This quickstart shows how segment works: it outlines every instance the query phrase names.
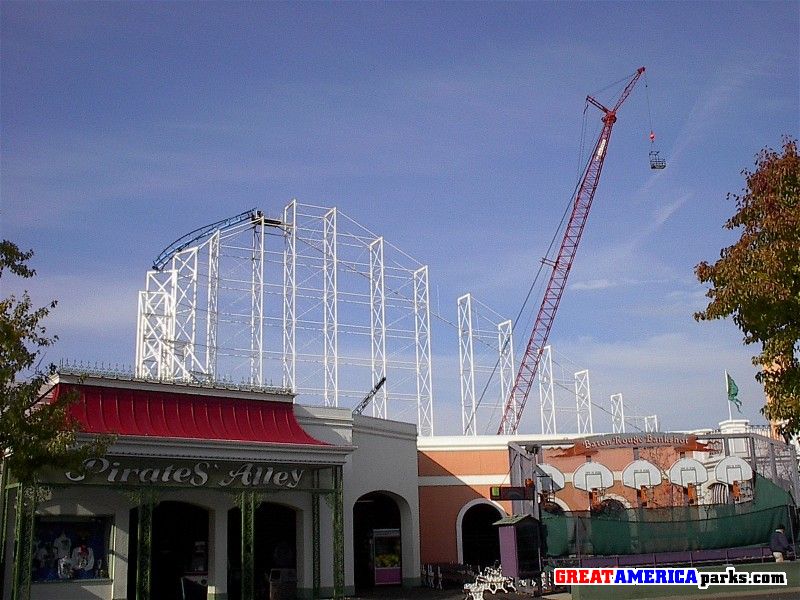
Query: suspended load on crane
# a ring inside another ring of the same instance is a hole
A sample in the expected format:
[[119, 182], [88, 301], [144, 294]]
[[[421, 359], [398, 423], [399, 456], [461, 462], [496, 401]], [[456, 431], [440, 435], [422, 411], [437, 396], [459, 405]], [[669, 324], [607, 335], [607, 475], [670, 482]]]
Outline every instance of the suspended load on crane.
[[[664, 169], [666, 167], [666, 163], [665, 159], [661, 158], [658, 150], [653, 149], [649, 152], [650, 168], [656, 170]], [[655, 134], [651, 129], [650, 136], [650, 140], [652, 146], [655, 140]]]
[[650, 162], [650, 168], [657, 170], [666, 168], [666, 163], [665, 159], [661, 158], [658, 151], [653, 150], [649, 152]]

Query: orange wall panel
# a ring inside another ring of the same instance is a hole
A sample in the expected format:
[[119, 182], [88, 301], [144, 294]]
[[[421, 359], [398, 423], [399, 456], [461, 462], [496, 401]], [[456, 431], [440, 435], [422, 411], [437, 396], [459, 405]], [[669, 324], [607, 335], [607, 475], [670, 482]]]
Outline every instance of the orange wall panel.
[[[421, 486], [419, 491], [420, 507], [420, 538], [422, 563], [456, 563], [458, 559], [457, 536], [456, 530], [458, 515], [462, 508], [471, 501], [489, 497], [489, 486], [472, 487], [465, 486]], [[501, 502], [504, 511], [509, 514], [511, 510], [511, 502]]]
[[506, 449], [499, 450], [460, 450], [422, 451], [418, 453], [419, 458], [418, 463], [420, 476], [454, 475], [479, 475], [507, 473], [509, 469], [509, 455]]

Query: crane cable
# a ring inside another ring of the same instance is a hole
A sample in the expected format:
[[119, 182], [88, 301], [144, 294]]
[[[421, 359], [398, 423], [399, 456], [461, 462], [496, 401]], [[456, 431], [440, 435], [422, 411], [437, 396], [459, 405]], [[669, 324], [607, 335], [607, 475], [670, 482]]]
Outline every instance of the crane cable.
[[[558, 239], [571, 208], [581, 182], [580, 174], [569, 200], [566, 205], [560, 221], [554, 233], [547, 250], [545, 257], [549, 256], [557, 239]], [[512, 336], [517, 327], [519, 320], [524, 312], [545, 265], [545, 261], [540, 261], [540, 265], [526, 295], [524, 302], [513, 322], [512, 329]], [[501, 358], [499, 356], [475, 405], [475, 409], [466, 425], [466, 429], [471, 425], [484, 398], [490, 384], [499, 366]], [[505, 397], [501, 402], [505, 403]], [[585, 115], [586, 109], [583, 110]], [[580, 149], [582, 154], [583, 148]]]
[[644, 79], [646, 94], [648, 115], [648, 119], [650, 130], [649, 138], [652, 146], [655, 140], [655, 136], [653, 128], [651, 110], [651, 106], [649, 92], [649, 87], [647, 75], [645, 71], [644, 75]]

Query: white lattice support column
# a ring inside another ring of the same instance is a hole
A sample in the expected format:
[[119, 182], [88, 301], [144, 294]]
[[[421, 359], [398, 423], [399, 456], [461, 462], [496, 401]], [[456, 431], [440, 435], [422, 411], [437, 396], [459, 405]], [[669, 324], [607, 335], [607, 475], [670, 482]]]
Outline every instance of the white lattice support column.
[[150, 379], [159, 379], [164, 378], [168, 367], [162, 363], [165, 352], [163, 347], [166, 334], [165, 326], [169, 300], [169, 296], [162, 292], [139, 291], [138, 301], [137, 334], [135, 377]]
[[[384, 242], [382, 236], [369, 243], [370, 302], [371, 364], [373, 385], [386, 376], [387, 365], [386, 346], [385, 297]], [[372, 413], [374, 417], [383, 418], [388, 418], [387, 402], [387, 387], [385, 383], [372, 399]]]
[[[513, 331], [513, 324], [511, 320], [506, 320], [498, 324], [498, 343], [499, 363], [500, 385], [500, 402], [501, 406], [508, 400], [512, 389], [516, 372], [514, 366]], [[509, 409], [514, 418], [508, 421], [514, 423], [519, 422], [518, 415], [518, 404], [513, 400]]]
[[433, 407], [430, 318], [428, 271], [428, 266], [423, 266], [416, 270], [413, 274], [415, 327], [416, 365], [418, 415], [418, 434], [424, 436], [433, 436]]
[[153, 378], [170, 382], [173, 378], [175, 323], [175, 299], [176, 275], [173, 270], [163, 271], [148, 271], [146, 279], [146, 289], [139, 294], [139, 312], [137, 320], [137, 332], [136, 371], [137, 375], [146, 378]]
[[625, 421], [623, 397], [621, 393], [611, 395], [612, 421], [612, 433], [625, 433]]
[[297, 260], [297, 200], [293, 200], [285, 207], [283, 216], [284, 230], [283, 277], [283, 350], [282, 358], [283, 370], [283, 387], [294, 391], [296, 387], [296, 370], [297, 284], [296, 274]]
[[206, 323], [206, 343], [205, 366], [206, 377], [209, 382], [213, 382], [216, 378], [217, 362], [218, 301], [219, 286], [220, 233], [218, 229], [208, 240], [207, 306]]
[[466, 294], [457, 299], [457, 317], [459, 344], [461, 405], [462, 411], [462, 430], [464, 435], [477, 435], [475, 385], [474, 357], [473, 346], [472, 300], [471, 294]]
[[578, 434], [593, 434], [593, 429], [592, 408], [590, 391], [589, 370], [582, 370], [574, 374], [576, 401], [576, 412], [577, 418]]
[[250, 384], [258, 386], [263, 385], [263, 364], [264, 284], [264, 230], [265, 226], [264, 219], [259, 212], [259, 216], [253, 219], [252, 228], [251, 278], [250, 351]]
[[324, 348], [323, 354], [324, 382], [324, 401], [326, 406], [338, 406], [338, 336], [337, 271], [337, 213], [335, 207], [324, 214], [323, 223], [323, 312]]
[[658, 415], [644, 416], [644, 422], [645, 432], [659, 432], [659, 422]]
[[175, 334], [173, 340], [174, 353], [173, 380], [187, 382], [195, 380], [204, 367], [197, 358], [196, 351], [196, 328], [198, 280], [198, 247], [195, 246], [177, 253], [172, 258], [172, 269], [175, 274]]
[[553, 369], [552, 364], [552, 351], [550, 345], [543, 347], [538, 374], [538, 378], [540, 398], [540, 407], [542, 434], [557, 434], [555, 402]]
[[147, 326], [147, 313], [146, 309], [147, 303], [147, 292], [143, 291], [139, 291], [138, 295], [137, 314], [137, 326], [134, 367], [134, 373], [136, 377], [142, 378], [147, 377], [147, 368], [145, 365], [145, 358], [151, 354], [147, 346], [148, 337], [146, 328]]

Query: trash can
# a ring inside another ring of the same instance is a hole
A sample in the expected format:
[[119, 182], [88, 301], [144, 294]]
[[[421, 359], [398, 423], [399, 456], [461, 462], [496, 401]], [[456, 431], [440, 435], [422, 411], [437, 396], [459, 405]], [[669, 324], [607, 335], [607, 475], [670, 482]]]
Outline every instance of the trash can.
[[296, 569], [276, 568], [270, 570], [269, 583], [269, 596], [270, 600], [293, 600], [296, 596]]

